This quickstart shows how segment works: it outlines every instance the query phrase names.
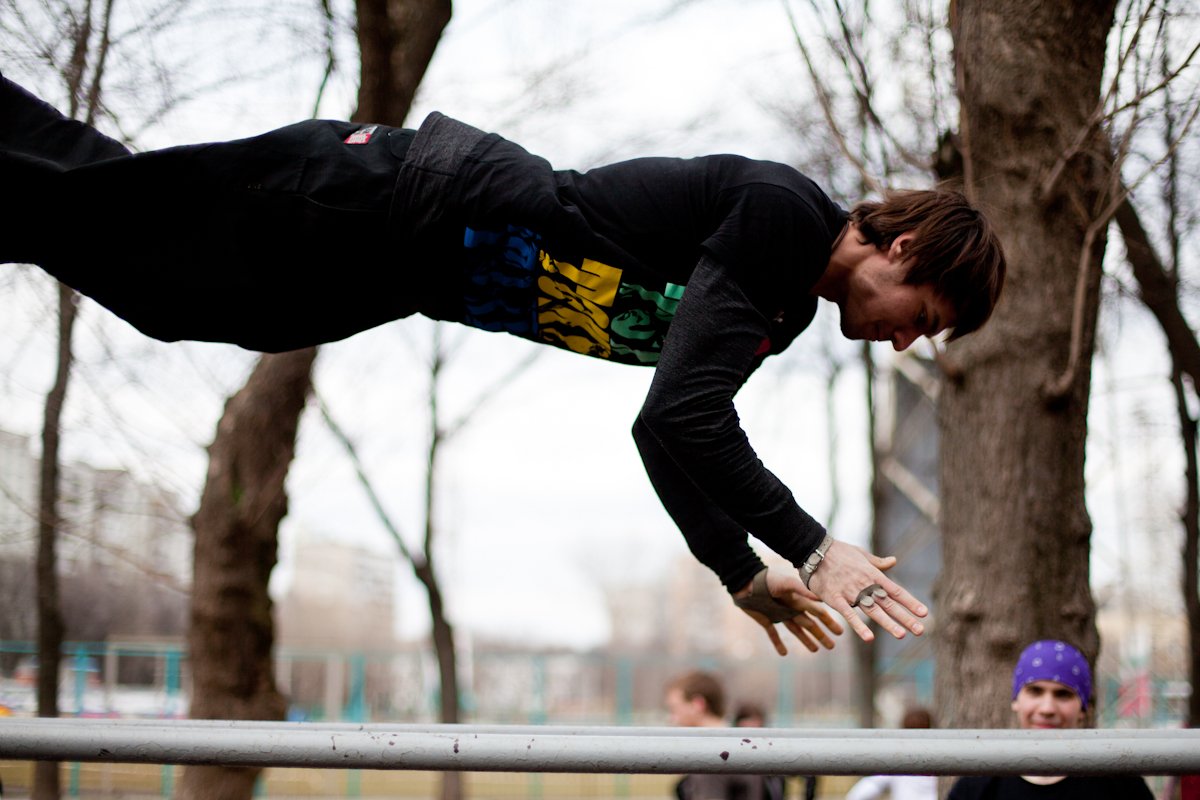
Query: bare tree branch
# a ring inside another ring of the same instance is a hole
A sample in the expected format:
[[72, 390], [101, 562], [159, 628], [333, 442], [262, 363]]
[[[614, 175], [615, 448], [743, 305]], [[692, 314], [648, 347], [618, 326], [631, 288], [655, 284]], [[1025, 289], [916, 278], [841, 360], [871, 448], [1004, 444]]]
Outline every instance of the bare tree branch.
[[825, 118], [842, 154], [857, 170], [863, 182], [875, 192], [881, 192], [883, 187], [877, 178], [871, 175], [863, 161], [851, 151], [846, 138], [835, 120], [830, 96], [814, 65], [807, 47], [804, 42], [788, 1], [783, 0], [783, 5], [795, 40], [804, 60]]
[[1101, 121], [1105, 121], [1125, 111], [1137, 106], [1157, 94], [1166, 90], [1191, 64], [1200, 50], [1200, 42], [1198, 42], [1179, 65], [1152, 87], [1139, 91], [1134, 97], [1105, 114]]
[[319, 108], [329, 81], [336, 67], [335, 37], [336, 25], [335, 18], [330, 0], [318, 0], [321, 11], [322, 19], [325, 50], [325, 61], [322, 76], [314, 102], [312, 115], [315, 119], [319, 115]]
[[89, 125], [94, 125], [101, 98], [101, 87], [111, 43], [110, 36], [112, 15], [114, 0], [105, 0], [103, 17], [94, 68], [88, 84], [88, 92], [85, 105], [84, 121]]
[[1079, 129], [1070, 145], [1060, 154], [1044, 179], [1039, 193], [1043, 202], [1048, 202], [1059, 182], [1068, 163], [1081, 152], [1082, 148], [1098, 127], [1122, 112], [1139, 107], [1146, 100], [1164, 89], [1190, 66], [1200, 48], [1200, 43], [1194, 46], [1178, 67], [1170, 71], [1153, 87], [1137, 92], [1133, 98], [1109, 110], [1105, 110], [1116, 96], [1125, 65], [1136, 47], [1155, 3], [1151, 0], [1139, 20], [1133, 36], [1128, 46], [1121, 49], [1114, 75], [1109, 87], [1086, 124]]
[[1142, 301], [1155, 317], [1167, 339], [1168, 348], [1179, 369], [1188, 375], [1195, 386], [1200, 386], [1200, 343], [1180, 309], [1174, 281], [1150, 242], [1149, 236], [1131, 200], [1127, 197], [1115, 216], [1126, 246], [1127, 259], [1138, 285]]
[[429, 439], [425, 474], [424, 499], [425, 518], [423, 534], [423, 548], [427, 556], [431, 554], [435, 529], [434, 514], [437, 463], [441, 445], [445, 439], [440, 419], [439, 382], [447, 356], [443, 346], [442, 336], [444, 327], [441, 323], [434, 323], [429, 370], [429, 383], [427, 399], [429, 410]]
[[500, 391], [511, 384], [522, 374], [532, 367], [537, 360], [547, 351], [543, 348], [536, 348], [510, 368], [477, 396], [473, 403], [448, 426], [443, 433], [445, 438], [450, 438], [463, 428], [484, 405], [495, 398]]
[[940, 127], [944, 117], [942, 109], [944, 103], [941, 88], [943, 82], [939, 80], [937, 72], [938, 58], [934, 43], [934, 34], [936, 30], [940, 30], [943, 26], [935, 22], [918, 8], [914, 7], [907, 1], [905, 5], [910, 17], [915, 17], [921, 31], [927, 62], [929, 68], [927, 76], [932, 107], [931, 112], [931, 118], [936, 130]]
[[415, 566], [424, 563], [424, 557], [419, 562], [406, 545], [397, 526], [385, 509], [378, 494], [365, 470], [356, 446], [335, 419], [321, 395], [314, 386], [313, 395], [323, 420], [330, 431], [344, 448], [354, 468], [360, 484], [363, 488], [378, 518], [385, 529], [393, 538], [405, 559]]
[[[970, 90], [967, 84], [965, 67], [963, 58], [957, 52], [954, 59], [956, 92], [959, 100], [960, 115], [959, 128], [959, 150], [962, 160], [962, 177], [964, 194], [971, 203], [978, 203], [974, 172], [975, 173], [971, 135], [972, 125], [968, 115], [969, 104], [963, 101]], [[961, 40], [960, 21], [957, 0], [952, 0], [949, 15], [949, 25], [953, 38], [957, 41]], [[958, 367], [950, 367], [961, 377]]]
[[[917, 156], [906, 148], [894, 135], [890, 126], [886, 125], [875, 110], [873, 98], [875, 82], [871, 75], [861, 51], [861, 36], [852, 31], [849, 26], [847, 13], [840, 0], [833, 0], [841, 36], [842, 46], [837, 51], [845, 72], [851, 83], [862, 117], [881, 138], [882, 142], [889, 144], [904, 162], [910, 166], [925, 171], [929, 166], [927, 160]], [[886, 151], [881, 153], [885, 174], [891, 174], [890, 159]], [[810, 0], [817, 11], [816, 0]]]
[[[1107, 206], [1088, 227], [1080, 253], [1072, 320], [1071, 343], [1067, 367], [1057, 378], [1047, 382], [1042, 389], [1046, 399], [1054, 400], [1063, 398], [1073, 385], [1078, 370], [1082, 352], [1082, 327], [1088, 289], [1102, 266], [1091, 254], [1097, 236], [1104, 230], [1139, 184], [1172, 156], [1191, 128], [1200, 112], [1200, 101], [1193, 107], [1174, 141], [1170, 143], [1164, 155], [1151, 164], [1137, 179], [1127, 186], [1117, 185], [1117, 189], [1109, 192], [1111, 199]], [[1112, 169], [1113, 181], [1119, 181], [1120, 163], [1114, 158]]]

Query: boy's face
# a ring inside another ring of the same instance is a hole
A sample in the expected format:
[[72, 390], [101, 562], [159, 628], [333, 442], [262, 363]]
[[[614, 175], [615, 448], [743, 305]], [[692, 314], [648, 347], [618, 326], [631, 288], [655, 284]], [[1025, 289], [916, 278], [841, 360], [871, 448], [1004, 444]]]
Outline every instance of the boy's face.
[[672, 725], [682, 727], [693, 727], [700, 726], [704, 719], [705, 703], [699, 696], [688, 700], [680, 688], [674, 687], [667, 691], [665, 698], [665, 703], [669, 716]]
[[1021, 729], [1054, 729], [1077, 728], [1082, 726], [1085, 715], [1080, 698], [1073, 689], [1063, 684], [1049, 680], [1032, 681], [1022, 687], [1012, 705]]
[[938, 295], [931, 284], [915, 285], [903, 283], [911, 265], [902, 258], [902, 251], [911, 237], [906, 235], [897, 238], [889, 248], [871, 255], [852, 273], [844, 300], [840, 304], [842, 334], [851, 339], [891, 342], [896, 351], [903, 351], [921, 336], [934, 336], [953, 325], [955, 310], [948, 300]]

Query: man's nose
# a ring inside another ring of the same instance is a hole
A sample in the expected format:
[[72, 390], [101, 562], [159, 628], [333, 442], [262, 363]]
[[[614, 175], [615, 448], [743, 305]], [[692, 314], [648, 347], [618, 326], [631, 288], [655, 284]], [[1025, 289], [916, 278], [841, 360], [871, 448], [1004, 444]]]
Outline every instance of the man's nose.
[[908, 329], [900, 329], [893, 332], [892, 339], [892, 343], [895, 351], [901, 352], [907, 349], [915, 340], [918, 336], [916, 332]]

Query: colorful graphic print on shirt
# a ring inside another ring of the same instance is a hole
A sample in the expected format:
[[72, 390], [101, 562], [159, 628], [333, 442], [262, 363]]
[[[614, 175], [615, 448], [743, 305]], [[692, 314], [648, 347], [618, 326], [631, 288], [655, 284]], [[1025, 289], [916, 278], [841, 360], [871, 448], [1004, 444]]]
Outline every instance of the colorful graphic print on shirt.
[[647, 287], [624, 281], [621, 269], [585, 257], [577, 264], [555, 258], [542, 248], [542, 237], [534, 231], [510, 225], [497, 231], [465, 230], [464, 323], [484, 330], [501, 331], [595, 357], [636, 365], [652, 365], [658, 362], [663, 340], [685, 287], [664, 281], [661, 286]]

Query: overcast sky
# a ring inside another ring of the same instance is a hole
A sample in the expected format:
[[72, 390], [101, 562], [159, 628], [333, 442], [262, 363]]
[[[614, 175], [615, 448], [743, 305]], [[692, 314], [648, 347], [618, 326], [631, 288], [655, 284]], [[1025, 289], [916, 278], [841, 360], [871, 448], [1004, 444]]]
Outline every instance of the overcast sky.
[[[409, 120], [414, 126], [433, 108], [510, 137], [560, 167], [583, 168], [627, 157], [732, 152], [798, 164], [806, 147], [772, 109], [808, 95], [807, 82], [781, 2], [718, 0], [648, 3], [643, 0], [573, 3], [556, 0], [459, 0]], [[628, 433], [652, 373], [543, 348], [545, 352], [527, 372], [494, 396], [445, 452], [439, 500], [443, 575], [454, 621], [479, 633], [582, 646], [600, 644], [608, 630], [600, 583], [652, 579], [687, 550], [656, 500]], [[170, 486], [194, 505], [207, 463], [204, 454], [224, 398], [242, 383], [254, 356], [232, 347], [198, 344], [166, 345], [148, 340], [91, 303], [86, 305], [77, 339], [80, 373], [72, 388], [66, 452], [104, 465], [127, 467]], [[1160, 337], [1142, 314], [1129, 310], [1105, 318], [1112, 360], [1098, 362], [1089, 463], [1090, 508], [1097, 525], [1096, 580], [1106, 582], [1162, 550], [1130, 547], [1131, 531], [1156, 531], [1174, 558], [1172, 515], [1179, 498], [1176, 449]], [[420, 524], [429, 324], [409, 319], [321, 348], [316, 388], [355, 442], [402, 530], [414, 541]], [[837, 310], [823, 307], [813, 328], [748, 384], [737, 405], [757, 451], [815, 517], [825, 519], [830, 503], [823, 356], [828, 348], [846, 358], [853, 350], [836, 335]], [[54, 288], [38, 271], [5, 267], [0, 274], [0, 426], [33, 435], [39, 428], [41, 399], [52, 378]], [[315, 413], [305, 416], [291, 481], [291, 513], [284, 526], [284, 553], [300, 531], [393, 552], [393, 546], [369, 510], [349, 465]], [[310, 115], [319, 75], [316, 62], [306, 60], [260, 80], [197, 98], [144, 135], [146, 146], [247, 136]], [[865, 539], [866, 452], [861, 371], [851, 365], [837, 385], [841, 510], [834, 534], [857, 543]], [[451, 418], [533, 348], [512, 337], [452, 329], [448, 336], [459, 348], [445, 378], [443, 401]], [[353, 70], [344, 70], [325, 96], [320, 115], [345, 118], [353, 109]], [[425, 612], [420, 589], [401, 571], [403, 633], [419, 631]], [[352, 43], [342, 42], [342, 64], [353, 63]]]

